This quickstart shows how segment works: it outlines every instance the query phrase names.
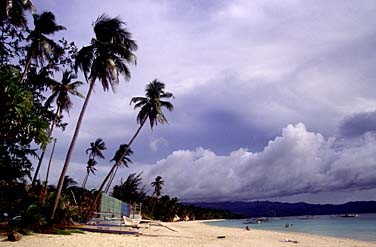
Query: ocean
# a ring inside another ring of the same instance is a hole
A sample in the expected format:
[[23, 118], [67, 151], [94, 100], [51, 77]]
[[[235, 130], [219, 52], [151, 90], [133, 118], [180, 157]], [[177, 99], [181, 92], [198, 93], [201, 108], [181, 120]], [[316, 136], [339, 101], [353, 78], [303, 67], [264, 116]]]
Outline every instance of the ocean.
[[211, 225], [227, 227], [244, 228], [248, 226], [252, 229], [257, 229], [270, 230], [284, 232], [297, 232], [344, 238], [348, 238], [367, 241], [376, 241], [376, 214], [361, 214], [356, 217], [342, 217], [338, 216], [324, 215], [309, 217], [293, 217], [267, 218], [271, 220], [269, 221], [258, 224], [253, 223], [251, 219], [233, 220], [210, 221], [204, 223]]

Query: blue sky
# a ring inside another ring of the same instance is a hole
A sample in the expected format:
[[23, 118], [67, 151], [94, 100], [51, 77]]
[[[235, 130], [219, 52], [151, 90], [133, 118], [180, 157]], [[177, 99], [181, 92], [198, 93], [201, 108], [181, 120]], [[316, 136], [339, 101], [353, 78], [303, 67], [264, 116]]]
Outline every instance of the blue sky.
[[[287, 201], [328, 202], [338, 203], [353, 200], [376, 200], [376, 93], [376, 25], [376, 1], [248, 1], [244, 0], [172, 1], [99, 1], [52, 1], [33, 1], [39, 11], [50, 10], [55, 13], [57, 22], [68, 28], [61, 35], [81, 47], [88, 44], [93, 36], [92, 23], [103, 12], [112, 17], [118, 16], [127, 23], [127, 27], [139, 45], [137, 67], [131, 67], [132, 78], [128, 83], [122, 80], [115, 94], [111, 92], [104, 93], [99, 83], [90, 102], [70, 166], [68, 174], [81, 183], [84, 176], [87, 157], [83, 151], [98, 137], [104, 138], [108, 148], [105, 153], [106, 160], [99, 162], [97, 176], [89, 176], [88, 187], [96, 188], [109, 168], [109, 161], [120, 144], [127, 143], [136, 129], [136, 113], [129, 104], [131, 97], [143, 95], [146, 84], [156, 78], [164, 82], [167, 90], [174, 93], [175, 112], [166, 113], [170, 125], [158, 126], [152, 131], [146, 125], [133, 147], [135, 153], [131, 158], [134, 163], [131, 168], [120, 170], [116, 180], [125, 179], [130, 172], [143, 172], [144, 183], [148, 185], [159, 174], [165, 181], [164, 192], [182, 199], [192, 201], [252, 200], [263, 199]], [[57, 180], [83, 100], [74, 100], [74, 108], [66, 119], [70, 124], [65, 132], [55, 132], [58, 141], [54, 158], [53, 177]], [[86, 94], [87, 85], [80, 91]]]

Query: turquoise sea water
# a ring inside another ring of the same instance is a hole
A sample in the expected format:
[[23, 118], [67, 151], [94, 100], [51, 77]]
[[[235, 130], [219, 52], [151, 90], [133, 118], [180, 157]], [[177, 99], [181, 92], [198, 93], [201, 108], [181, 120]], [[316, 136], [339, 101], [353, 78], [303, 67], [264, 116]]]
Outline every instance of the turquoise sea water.
[[[306, 219], [301, 219], [301, 217], [292, 217], [270, 218], [271, 221], [258, 224], [250, 224], [250, 219], [236, 220], [227, 220], [206, 222], [206, 224], [227, 227], [244, 228], [248, 225], [250, 228], [267, 230], [271, 230], [283, 232], [298, 232], [321, 235], [362, 240], [376, 242], [376, 214], [361, 214], [357, 217], [351, 218], [345, 218], [337, 216], [330, 216], [326, 215], [316, 216], [314, 218]], [[284, 226], [287, 224], [293, 224], [287, 228]]]

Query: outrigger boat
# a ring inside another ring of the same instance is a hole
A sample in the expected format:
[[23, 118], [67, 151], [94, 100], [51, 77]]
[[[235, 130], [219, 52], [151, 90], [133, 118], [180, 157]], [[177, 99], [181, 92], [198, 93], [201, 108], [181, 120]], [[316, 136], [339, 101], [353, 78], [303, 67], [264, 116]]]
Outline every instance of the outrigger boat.
[[[122, 220], [116, 217], [108, 218], [110, 217], [105, 216], [103, 221], [99, 218], [93, 218], [84, 224], [75, 223], [74, 225], [70, 226], [70, 228], [78, 229], [80, 230], [94, 232], [108, 233], [123, 234], [140, 235], [142, 234], [141, 229], [148, 228], [152, 225], [164, 227], [172, 231], [176, 232], [177, 231], [165, 225], [160, 222], [151, 220], [144, 220], [140, 217], [135, 218], [135, 219], [124, 216]], [[109, 215], [112, 213], [94, 213], [100, 215]]]
[[74, 224], [68, 227], [85, 231], [108, 233], [125, 234], [139, 235], [142, 234], [140, 230], [150, 227], [151, 225], [155, 225], [164, 227], [170, 230], [175, 231], [167, 226], [159, 222], [151, 220], [146, 220], [142, 219], [141, 209], [142, 205], [140, 204], [136, 204], [132, 205], [132, 206], [117, 199], [106, 195], [103, 193], [99, 204], [97, 208], [98, 212], [94, 212], [94, 217], [84, 223], [72, 223]]
[[104, 216], [104, 219], [98, 218], [91, 218], [88, 222], [84, 223], [76, 223], [69, 228], [77, 229], [85, 231], [96, 232], [106, 233], [125, 234], [137, 235], [141, 234], [140, 229], [137, 223], [131, 224], [123, 219], [115, 217], [111, 217], [112, 213], [94, 213], [100, 216]]

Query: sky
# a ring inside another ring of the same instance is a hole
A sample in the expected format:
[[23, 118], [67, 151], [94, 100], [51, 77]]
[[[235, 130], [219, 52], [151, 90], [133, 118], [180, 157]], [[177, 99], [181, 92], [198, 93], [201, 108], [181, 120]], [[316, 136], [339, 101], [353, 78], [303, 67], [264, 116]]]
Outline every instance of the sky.
[[[84, 151], [100, 136], [106, 143], [105, 160], [99, 160], [96, 175], [88, 178], [88, 188], [97, 188], [112, 164], [111, 160], [119, 145], [128, 142], [137, 128], [136, 118], [137, 113], [129, 103], [132, 96], [143, 96], [146, 84], [156, 78], [166, 84], [166, 91], [172, 92], [176, 98], [171, 100], [175, 107], [173, 112], [164, 112], [170, 124], [157, 126], [152, 130], [146, 125], [133, 145], [132, 165], [119, 170], [115, 183], [125, 180], [129, 174], [143, 172], [143, 182], [151, 192], [150, 184], [159, 174], [165, 182], [161, 193], [179, 197], [183, 201], [238, 201], [265, 200], [291, 202], [336, 203], [358, 200], [376, 200], [376, 24], [376, 1], [354, 1], [306, 1], [190, 0], [133, 1], [127, 0], [90, 0], [48, 1], [34, 0], [38, 13], [48, 10], [54, 13], [58, 23], [68, 28], [55, 37], [63, 36], [70, 41], [74, 41], [79, 48], [89, 44], [94, 35], [92, 24], [103, 12], [111, 17], [120, 17], [139, 46], [137, 52], [137, 66], [130, 66], [131, 80], [127, 82], [122, 78], [115, 92], [104, 92], [99, 82], [90, 101], [68, 171], [69, 175], [81, 184], [85, 175], [87, 156]], [[65, 132], [55, 131], [53, 135], [58, 139], [52, 165], [52, 183], [57, 182], [82, 104], [82, 99], [75, 99], [73, 109], [64, 118], [69, 124]], [[41, 178], [44, 178], [48, 157], [41, 168]], [[88, 88], [86, 84], [80, 91], [85, 94]], [[47, 150], [47, 158], [51, 149], [51, 144]], [[81, 72], [79, 79], [84, 80]]]

